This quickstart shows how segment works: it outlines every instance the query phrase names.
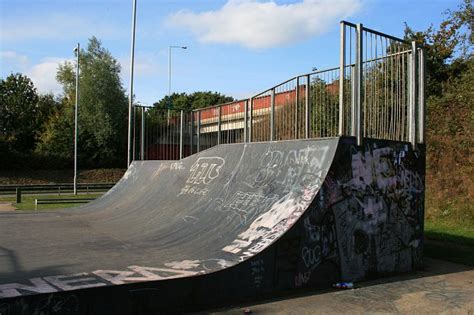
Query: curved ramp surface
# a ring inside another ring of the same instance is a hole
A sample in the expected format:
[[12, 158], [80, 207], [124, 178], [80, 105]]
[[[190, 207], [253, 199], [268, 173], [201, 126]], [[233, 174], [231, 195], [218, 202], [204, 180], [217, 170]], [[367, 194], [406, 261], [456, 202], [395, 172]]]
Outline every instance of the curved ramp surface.
[[364, 146], [357, 146], [355, 137], [316, 140], [226, 145], [215, 147], [180, 161], [158, 161], [134, 162], [119, 183], [99, 200], [75, 209], [37, 213], [0, 213], [0, 314], [145, 314], [188, 311], [271, 297], [294, 289], [328, 286], [338, 280], [357, 281], [412, 270], [422, 266], [424, 198], [424, 147], [400, 142], [364, 139]]
[[[225, 145], [213, 148], [180, 161], [156, 161], [134, 162], [119, 183], [101, 198], [77, 209], [42, 213], [2, 214], [0, 218], [0, 284], [0, 297], [11, 297], [48, 291], [72, 289], [188, 276], [206, 273], [232, 266], [256, 254], [282, 235], [303, 213], [319, 190], [334, 157], [338, 139], [313, 141], [294, 141], [240, 145]], [[46, 279], [43, 288], [8, 285], [4, 283], [30, 283], [30, 278]], [[65, 276], [74, 274], [87, 275], [95, 280], [74, 282]], [[138, 272], [140, 276], [128, 277], [132, 272]]]

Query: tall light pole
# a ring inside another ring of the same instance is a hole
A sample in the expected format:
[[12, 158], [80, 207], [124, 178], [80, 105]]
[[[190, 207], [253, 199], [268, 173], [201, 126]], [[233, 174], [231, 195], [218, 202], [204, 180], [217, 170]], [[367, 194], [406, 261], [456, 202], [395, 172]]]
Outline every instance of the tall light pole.
[[133, 97], [133, 87], [134, 65], [134, 60], [135, 40], [136, 18], [136, 5], [137, 1], [133, 0], [132, 24], [132, 31], [131, 48], [130, 71], [130, 93], [129, 97], [128, 120], [128, 137], [127, 160], [127, 168], [131, 164], [132, 156], [132, 142], [131, 144], [132, 138], [132, 119]]
[[169, 97], [168, 101], [170, 102], [168, 103], [167, 120], [169, 125], [170, 119], [170, 111], [172, 103], [171, 98], [171, 74], [172, 70], [171, 61], [171, 55], [172, 49], [187, 49], [187, 46], [169, 46], [168, 55], [168, 97]]
[[76, 52], [77, 61], [76, 62], [76, 84], [75, 107], [75, 118], [74, 141], [74, 195], [77, 195], [77, 182], [78, 178], [77, 169], [77, 153], [78, 131], [78, 114], [79, 92], [79, 75], [80, 67], [79, 63], [80, 57], [80, 44], [78, 43], [76, 49], [75, 47], [74, 52]]

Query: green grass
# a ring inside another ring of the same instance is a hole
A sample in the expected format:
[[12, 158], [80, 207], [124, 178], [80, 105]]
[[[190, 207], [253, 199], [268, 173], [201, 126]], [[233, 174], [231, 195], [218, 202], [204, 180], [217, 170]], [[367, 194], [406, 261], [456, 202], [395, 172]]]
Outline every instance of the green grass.
[[[19, 210], [26, 211], [35, 211], [35, 199], [40, 198], [52, 198], [56, 199], [67, 198], [96, 198], [101, 196], [101, 193], [82, 194], [75, 196], [72, 194], [61, 194], [61, 197], [57, 194], [45, 195], [22, 195], [22, 202], [16, 205], [16, 197], [0, 197], [0, 201], [12, 202], [12, 205]], [[83, 204], [69, 203], [65, 202], [65, 203], [58, 204], [38, 205], [38, 211], [45, 210], [55, 209], [77, 207]]]
[[454, 262], [470, 266], [474, 266], [474, 227], [468, 222], [461, 224], [438, 220], [436, 221], [427, 220], [425, 223], [425, 242], [424, 251], [426, 256], [430, 257]]
[[462, 245], [470, 246], [474, 247], [474, 226], [467, 225], [463, 225], [440, 221], [435, 222], [433, 221], [425, 221], [425, 237], [429, 239], [440, 241], [451, 242], [456, 243]]

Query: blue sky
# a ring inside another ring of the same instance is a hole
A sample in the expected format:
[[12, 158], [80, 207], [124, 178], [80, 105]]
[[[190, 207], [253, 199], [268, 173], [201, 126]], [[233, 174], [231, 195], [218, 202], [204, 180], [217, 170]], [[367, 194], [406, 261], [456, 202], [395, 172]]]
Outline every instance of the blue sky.
[[[168, 45], [187, 45], [189, 50], [173, 50], [172, 92], [217, 91], [238, 98], [248, 97], [297, 74], [310, 72], [313, 66], [322, 69], [337, 66], [339, 43], [339, 21], [343, 19], [397, 36], [403, 36], [404, 21], [416, 30], [424, 30], [431, 24], [438, 26], [446, 9], [455, 9], [460, 2], [453, 0], [274, 0], [205, 0], [137, 0], [137, 26], [134, 93], [136, 100], [144, 104], [151, 104], [166, 95], [168, 90]], [[58, 63], [73, 59], [73, 49], [78, 41], [83, 46], [87, 45], [88, 38], [95, 35], [122, 65], [122, 77], [124, 86], [128, 88], [130, 49], [132, 0], [0, 0], [0, 77], [4, 78], [11, 73], [20, 72], [30, 76], [40, 92], [61, 93], [61, 88], [54, 79]]]

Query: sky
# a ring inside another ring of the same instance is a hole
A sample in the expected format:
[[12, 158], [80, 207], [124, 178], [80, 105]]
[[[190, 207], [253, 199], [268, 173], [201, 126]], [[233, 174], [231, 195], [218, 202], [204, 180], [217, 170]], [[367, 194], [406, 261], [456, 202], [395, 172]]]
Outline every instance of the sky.
[[[323, 69], [337, 66], [339, 58], [339, 21], [345, 20], [355, 23], [363, 23], [366, 27], [403, 38], [404, 22], [415, 30], [425, 30], [431, 25], [437, 27], [445, 17], [444, 12], [448, 9], [454, 10], [461, 1], [454, 0], [173, 0], [137, 0], [137, 14], [134, 86], [135, 100], [145, 105], [150, 105], [168, 94], [168, 49], [169, 45], [188, 46], [186, 50], [172, 49], [172, 92], [216, 91], [237, 98], [247, 98], [298, 74], [309, 73], [313, 67]], [[66, 60], [74, 61], [73, 50], [78, 43], [85, 48], [90, 37], [96, 36], [121, 64], [123, 85], [128, 92], [129, 80], [132, 13], [132, 0], [0, 0], [0, 78], [19, 72], [30, 77], [40, 93], [53, 93], [58, 96], [63, 92], [55, 77], [58, 65]]]

